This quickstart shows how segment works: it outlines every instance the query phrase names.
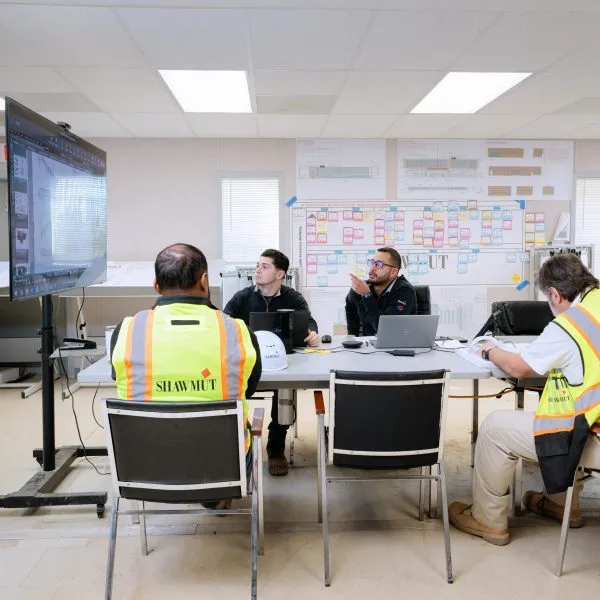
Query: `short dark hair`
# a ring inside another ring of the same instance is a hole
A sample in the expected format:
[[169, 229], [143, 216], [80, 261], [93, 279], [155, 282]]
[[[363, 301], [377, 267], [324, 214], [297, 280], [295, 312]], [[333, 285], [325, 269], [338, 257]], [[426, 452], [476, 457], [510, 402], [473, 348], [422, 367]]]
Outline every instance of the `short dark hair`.
[[573, 302], [577, 296], [589, 288], [599, 287], [599, 281], [584, 265], [578, 255], [574, 253], [561, 253], [553, 256], [543, 263], [538, 274], [537, 282], [540, 289], [545, 295], [549, 294], [550, 288], [555, 288], [568, 302]]
[[288, 270], [290, 262], [287, 256], [280, 251], [275, 249], [266, 249], [261, 253], [261, 257], [272, 258], [275, 268], [279, 270], [283, 270], [286, 274]]
[[205, 255], [196, 247], [188, 244], [178, 243], [164, 248], [157, 256], [155, 262], [155, 274], [158, 287], [161, 290], [179, 289], [184, 290], [191, 289], [208, 269], [207, 262]]
[[388, 247], [377, 248], [377, 252], [381, 252], [386, 253], [391, 256], [391, 262], [396, 268], [401, 269], [401, 259], [400, 254], [394, 248]]

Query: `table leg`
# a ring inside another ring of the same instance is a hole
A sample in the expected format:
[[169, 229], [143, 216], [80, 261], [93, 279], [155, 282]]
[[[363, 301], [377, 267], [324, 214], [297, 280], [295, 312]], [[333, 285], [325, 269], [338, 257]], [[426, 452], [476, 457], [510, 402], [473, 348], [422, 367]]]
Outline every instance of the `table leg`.
[[479, 407], [479, 399], [475, 396], [479, 395], [479, 379], [473, 379], [473, 397], [474, 395], [472, 406], [472, 420], [471, 443], [471, 465], [473, 468], [474, 464], [475, 448], [478, 435]]

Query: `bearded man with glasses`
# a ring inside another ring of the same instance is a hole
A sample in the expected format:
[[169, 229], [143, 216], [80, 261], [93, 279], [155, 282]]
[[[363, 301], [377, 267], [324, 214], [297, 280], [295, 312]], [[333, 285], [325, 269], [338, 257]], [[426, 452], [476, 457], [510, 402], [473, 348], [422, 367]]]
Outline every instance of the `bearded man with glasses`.
[[364, 281], [351, 273], [351, 289], [346, 298], [345, 306], [348, 335], [372, 336], [377, 334], [378, 324], [380, 315], [416, 315], [417, 302], [414, 288], [404, 275], [400, 275], [401, 259], [399, 254], [395, 249], [388, 247], [378, 248], [373, 258], [368, 261], [368, 281]]

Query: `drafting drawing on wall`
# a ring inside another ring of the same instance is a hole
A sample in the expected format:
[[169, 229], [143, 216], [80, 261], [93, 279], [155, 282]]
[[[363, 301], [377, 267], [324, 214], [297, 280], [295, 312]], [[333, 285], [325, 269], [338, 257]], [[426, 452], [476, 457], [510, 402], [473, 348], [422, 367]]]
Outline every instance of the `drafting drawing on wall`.
[[303, 199], [384, 199], [386, 195], [385, 140], [297, 140], [297, 195]]

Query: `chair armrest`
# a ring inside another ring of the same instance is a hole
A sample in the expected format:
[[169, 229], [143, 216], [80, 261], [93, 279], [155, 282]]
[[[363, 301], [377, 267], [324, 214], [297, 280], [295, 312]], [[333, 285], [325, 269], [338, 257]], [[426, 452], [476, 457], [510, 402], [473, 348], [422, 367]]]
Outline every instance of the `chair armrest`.
[[254, 409], [253, 414], [251, 426], [251, 435], [258, 437], [262, 435], [263, 428], [264, 414], [264, 407]]
[[317, 415], [325, 415], [325, 408], [324, 403], [323, 392], [319, 390], [314, 391], [314, 396], [315, 410]]

